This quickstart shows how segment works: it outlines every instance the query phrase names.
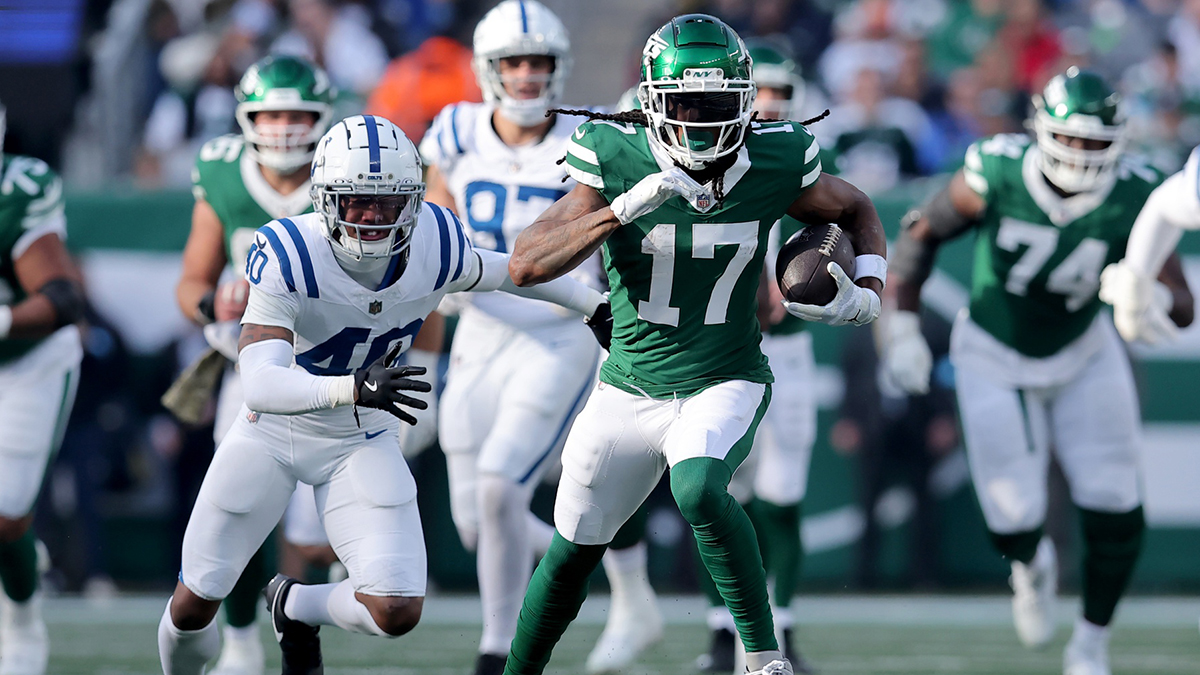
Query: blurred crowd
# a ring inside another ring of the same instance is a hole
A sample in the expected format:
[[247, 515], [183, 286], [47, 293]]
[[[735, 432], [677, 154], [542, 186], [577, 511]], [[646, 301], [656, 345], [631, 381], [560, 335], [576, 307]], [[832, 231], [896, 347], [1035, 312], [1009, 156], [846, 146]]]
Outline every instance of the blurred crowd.
[[[1068, 65], [1086, 65], [1121, 85], [1130, 117], [1133, 148], [1165, 170], [1174, 170], [1200, 138], [1200, 69], [1186, 65], [1200, 63], [1200, 0], [665, 0], [631, 4], [646, 14], [645, 35], [672, 14], [708, 11], [728, 21], [744, 38], [771, 35], [792, 48], [804, 82], [804, 110], [833, 110], [816, 131], [838, 171], [869, 192], [883, 191], [907, 179], [955, 169], [969, 143], [980, 136], [1022, 129], [1031, 94]], [[69, 65], [62, 73], [74, 86], [57, 82], [49, 91], [58, 102], [56, 115], [20, 96], [24, 86], [12, 70], [30, 59], [28, 53], [0, 49], [0, 98], [9, 104], [11, 148], [45, 157], [79, 187], [100, 187], [123, 175], [148, 188], [186, 186], [194, 153], [206, 139], [235, 130], [233, 86], [248, 64], [270, 51], [303, 55], [325, 67], [339, 92], [339, 114], [368, 111], [389, 117], [416, 139], [445, 102], [480, 99], [470, 67], [471, 28], [492, 2], [482, 0], [95, 0], [84, 3], [51, 3], [77, 15], [59, 23], [75, 40], [75, 47], [39, 57]], [[577, 54], [575, 79], [589, 82], [589, 64], [614, 62], [610, 54]], [[621, 92], [588, 86], [588, 105], [612, 105]], [[636, 52], [616, 61], [626, 72], [625, 87], [636, 82]], [[565, 17], [591, 21], [592, 13], [558, 2]], [[72, 131], [46, 139], [49, 124]]]
[[[5, 151], [37, 155], [59, 168], [75, 188], [187, 188], [198, 147], [213, 137], [237, 131], [233, 89], [245, 68], [268, 52], [299, 54], [324, 67], [338, 91], [336, 118], [365, 110], [392, 119], [417, 143], [435, 114], [448, 102], [481, 99], [471, 68], [471, 30], [493, 1], [483, 0], [104, 0], [71, 3], [18, 0], [0, 27], [0, 99], [9, 109]], [[1200, 0], [666, 0], [623, 5], [650, 7], [636, 43], [672, 15], [700, 10], [726, 19], [744, 38], [768, 36], [791, 49], [803, 80], [797, 108], [812, 116], [831, 110], [813, 129], [828, 155], [827, 167], [874, 195], [912, 179], [940, 174], [960, 167], [966, 146], [983, 135], [1022, 131], [1033, 93], [1069, 65], [1087, 65], [1120, 85], [1130, 121], [1131, 147], [1165, 170], [1175, 171], [1200, 137]], [[125, 377], [130, 357], [117, 331], [96, 315], [89, 322], [85, 383], [38, 518], [60, 521], [61, 540], [47, 542], [77, 568], [61, 570], [64, 586], [103, 593], [111, 587], [103, 568], [98, 513], [134, 513], [177, 505], [175, 536], [181, 536], [186, 510], [211, 455], [211, 431], [179, 427], [159, 408], [157, 398], [180, 363], [188, 363], [199, 343], [177, 342], [138, 377]], [[863, 509], [870, 513], [895, 462], [911, 468], [922, 523], [931, 520], [923, 487], [934, 464], [958, 446], [947, 389], [922, 403], [877, 390], [874, 367], [857, 374], [867, 360], [847, 357], [846, 386], [876, 399], [878, 415], [859, 416], [847, 409], [832, 432], [831, 445], [863, 459]], [[587, 83], [590, 69], [618, 68], [626, 72], [622, 87], [635, 85], [637, 53], [576, 55], [575, 77]], [[57, 19], [43, 25], [67, 38], [21, 47], [21, 13]], [[870, 587], [878, 533], [868, 530], [860, 559], [859, 582]], [[571, 103], [612, 105], [622, 91], [585, 87], [594, 98]], [[148, 476], [169, 475], [175, 482], [161, 489], [131, 490]], [[565, 1], [546, 3], [568, 18], [581, 15]], [[906, 412], [911, 404], [925, 411], [914, 429]], [[148, 561], [146, 565], [174, 570], [178, 561]]]

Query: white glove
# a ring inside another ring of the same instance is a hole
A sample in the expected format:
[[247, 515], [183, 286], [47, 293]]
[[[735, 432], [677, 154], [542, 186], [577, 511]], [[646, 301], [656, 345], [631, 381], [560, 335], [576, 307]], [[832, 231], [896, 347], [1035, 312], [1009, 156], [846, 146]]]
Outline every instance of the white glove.
[[203, 326], [203, 334], [206, 342], [228, 360], [237, 363], [239, 350], [238, 346], [241, 329], [240, 322], [235, 320], [214, 322]]
[[837, 295], [827, 304], [823, 306], [782, 301], [789, 314], [808, 321], [819, 322], [834, 326], [850, 323], [861, 326], [872, 322], [879, 316], [881, 309], [880, 297], [873, 291], [856, 285], [836, 262], [830, 262], [826, 267], [838, 286]]
[[[715, 201], [710, 193], [678, 167], [648, 175], [624, 193], [614, 198], [610, 206], [615, 216], [623, 225], [652, 212], [668, 200], [677, 195], [684, 197], [695, 208], [703, 212], [711, 209]], [[708, 204], [702, 209], [697, 205], [701, 203]]]
[[883, 369], [886, 376], [900, 389], [910, 394], [925, 394], [929, 392], [931, 371], [933, 361], [931, 351], [921, 331], [919, 314], [911, 311], [898, 310], [890, 313], [886, 319], [886, 341], [883, 357]]
[[433, 383], [433, 389], [429, 392], [405, 392], [409, 396], [425, 401], [428, 405], [427, 409], [405, 408], [417, 421], [416, 425], [401, 424], [399, 431], [399, 442], [402, 454], [407, 459], [412, 459], [436, 441], [438, 428], [438, 393], [437, 389], [439, 354], [424, 350], [414, 349], [405, 353], [405, 364], [425, 367], [428, 380]]
[[1174, 340], [1179, 331], [1168, 315], [1173, 303], [1171, 291], [1162, 283], [1135, 272], [1123, 261], [1107, 266], [1102, 272], [1099, 296], [1101, 300], [1112, 305], [1115, 325], [1122, 338], [1129, 342], [1140, 341], [1152, 344]]

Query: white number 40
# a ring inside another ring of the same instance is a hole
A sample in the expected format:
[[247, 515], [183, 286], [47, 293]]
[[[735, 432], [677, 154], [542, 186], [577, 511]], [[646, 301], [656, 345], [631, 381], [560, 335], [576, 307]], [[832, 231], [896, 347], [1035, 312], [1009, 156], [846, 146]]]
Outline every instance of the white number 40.
[[[714, 285], [705, 313], [704, 325], [723, 324], [726, 320], [730, 301], [736, 282], [754, 256], [758, 245], [758, 222], [742, 222], [728, 224], [708, 223], [697, 223], [693, 225], [691, 258], [696, 259], [714, 259], [717, 246], [735, 245], [738, 249]], [[638, 302], [638, 317], [646, 321], [671, 326], [679, 326], [679, 308], [670, 305], [674, 279], [676, 253], [675, 244], [676, 224], [658, 224], [642, 240], [641, 251], [653, 257], [650, 289], [648, 298]]]

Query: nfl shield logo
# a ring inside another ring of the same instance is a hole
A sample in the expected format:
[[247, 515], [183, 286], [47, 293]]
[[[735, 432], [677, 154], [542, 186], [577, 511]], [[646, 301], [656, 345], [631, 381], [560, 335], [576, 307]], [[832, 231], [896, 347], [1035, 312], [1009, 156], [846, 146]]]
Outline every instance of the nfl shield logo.
[[710, 208], [711, 204], [710, 196], [707, 194], [702, 194], [697, 197], [696, 204], [697, 209], [701, 211], [706, 211]]
[[369, 313], [373, 315], [378, 314], [382, 311], [382, 301], [372, 301], [369, 305]]

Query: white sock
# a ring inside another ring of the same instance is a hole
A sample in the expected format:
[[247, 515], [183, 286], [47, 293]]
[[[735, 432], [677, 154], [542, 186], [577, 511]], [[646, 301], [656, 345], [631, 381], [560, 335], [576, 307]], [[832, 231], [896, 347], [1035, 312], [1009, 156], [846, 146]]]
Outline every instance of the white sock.
[[336, 625], [331, 617], [328, 607], [330, 596], [338, 584], [333, 583], [325, 584], [295, 584], [289, 590], [284, 606], [284, 615], [288, 618], [311, 625]]
[[751, 652], [746, 652], [745, 658], [747, 671], [752, 673], [761, 670], [769, 663], [783, 659], [782, 653], [777, 650], [769, 650], [771, 651]]
[[531, 512], [527, 512], [527, 530], [528, 540], [533, 552], [534, 558], [541, 558], [549, 549], [554, 532], [554, 527], [535, 515]]
[[[349, 631], [359, 633], [384, 637], [393, 637], [386, 633], [376, 624], [367, 607], [356, 598], [354, 589], [349, 579], [334, 585], [328, 596], [327, 609], [328, 622]], [[296, 592], [294, 587], [290, 593]]]
[[790, 608], [772, 607], [772, 611], [773, 623], [778, 631], [792, 628], [795, 623], [795, 618], [793, 613]]
[[636, 611], [648, 604], [654, 604], [655, 596], [648, 580], [647, 561], [647, 545], [643, 542], [639, 542], [633, 546], [622, 550], [609, 549], [605, 554], [602, 561], [610, 585], [613, 609]]
[[167, 606], [158, 629], [158, 639], [160, 659], [164, 675], [201, 675], [207, 662], [211, 660], [218, 654], [220, 647], [220, 633], [214, 620], [200, 630], [182, 631], [174, 625], [170, 615], [170, 601]]
[[253, 624], [244, 627], [224, 626], [222, 633], [226, 642], [257, 642], [259, 637], [257, 624]]
[[716, 607], [711, 607], [708, 611], [706, 622], [709, 629], [713, 631], [721, 629], [727, 630], [736, 634], [736, 627], [732, 615], [726, 606], [722, 606]]
[[40, 600], [41, 596], [40, 592], [36, 592], [33, 596], [23, 602], [16, 602], [3, 595], [3, 613], [7, 615], [9, 621], [15, 626], [29, 626], [41, 622]]
[[1081, 617], [1078, 617], [1075, 622], [1073, 637], [1089, 641], [1108, 640], [1109, 628], [1106, 626], [1101, 626], [1092, 623]]
[[507, 654], [516, 633], [518, 617], [533, 565], [533, 556], [528, 535], [529, 496], [527, 490], [510, 479], [496, 474], [483, 473], [478, 478], [478, 503], [480, 520], [477, 568], [483, 614], [483, 626], [479, 653]]

